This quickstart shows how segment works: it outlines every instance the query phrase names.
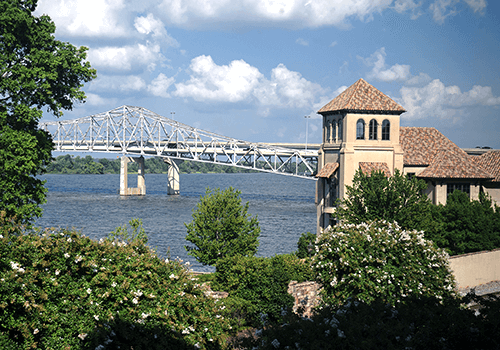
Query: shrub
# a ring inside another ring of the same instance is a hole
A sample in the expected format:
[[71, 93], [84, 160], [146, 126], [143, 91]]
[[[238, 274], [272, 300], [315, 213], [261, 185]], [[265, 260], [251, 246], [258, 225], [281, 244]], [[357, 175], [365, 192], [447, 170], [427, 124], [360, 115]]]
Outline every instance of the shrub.
[[315, 250], [314, 247], [315, 247], [316, 235], [309, 232], [305, 233], [302, 233], [298, 241], [297, 246], [297, 254], [296, 252], [297, 257], [301, 258], [301, 259], [309, 257], [311, 257], [315, 254]]
[[374, 171], [370, 174], [365, 174], [359, 169], [354, 176], [352, 186], [346, 186], [346, 195], [339, 206], [336, 212], [337, 219], [343, 222], [355, 224], [359, 224], [376, 220], [396, 221], [404, 229], [426, 230], [431, 220], [430, 212], [432, 204], [430, 200], [423, 191], [427, 188], [427, 183], [414, 177], [409, 178], [396, 169], [393, 176], [388, 177], [381, 171]]
[[133, 348], [138, 349], [191, 349], [195, 348], [218, 349], [223, 348], [225, 335], [228, 330], [228, 321], [221, 316], [222, 304], [204, 296], [200, 287], [194, 283], [184, 264], [179, 261], [161, 260], [140, 240], [135, 240], [130, 243], [106, 239], [96, 242], [73, 231], [21, 232], [19, 228], [13, 231], [11, 226], [0, 226], [0, 349], [50, 348], [55, 349]]
[[247, 213], [249, 205], [248, 201], [243, 207], [240, 197], [241, 192], [230, 187], [222, 191], [218, 189], [213, 190], [207, 189], [205, 196], [201, 198], [193, 215], [193, 222], [185, 224], [188, 233], [186, 239], [195, 245], [185, 247], [188, 253], [204, 265], [213, 265], [222, 258], [237, 255], [252, 256], [257, 252], [258, 244], [258, 237], [260, 233], [257, 217], [252, 217]]
[[452, 255], [468, 253], [477, 251], [490, 250], [500, 247], [500, 207], [492, 204], [491, 198], [483, 193], [480, 193], [479, 200], [470, 200], [468, 195], [461, 191], [455, 191], [447, 197], [446, 205], [433, 206], [433, 220], [435, 224], [425, 233], [426, 237], [432, 240], [440, 247], [447, 250], [448, 253]]
[[355, 225], [351, 224], [337, 225], [319, 235], [316, 244], [316, 253], [312, 262], [318, 281], [323, 287], [323, 301], [329, 304], [343, 304], [350, 298], [366, 302], [370, 302], [379, 298], [390, 304], [401, 302], [409, 296], [446, 298], [453, 296], [455, 286], [453, 277], [449, 269], [447, 255], [444, 251], [435, 247], [432, 242], [424, 239], [422, 232], [402, 230], [397, 224], [378, 221], [372, 223]]
[[[393, 306], [379, 300], [369, 303], [349, 301], [345, 305], [326, 307], [320, 310], [310, 319], [301, 318], [294, 315], [287, 315], [285, 325], [259, 329], [254, 333], [255, 337], [249, 337], [243, 340], [241, 347], [247, 349], [361, 349], [497, 349], [500, 342], [500, 333], [498, 329], [500, 322], [500, 298], [485, 299], [474, 297], [469, 297], [462, 301], [449, 299], [444, 302], [434, 298], [413, 299]], [[464, 306], [473, 300], [481, 308], [479, 313]]]
[[218, 262], [215, 275], [215, 281], [216, 287], [228, 292], [231, 298], [238, 298], [248, 301], [251, 305], [246, 305], [244, 310], [247, 314], [247, 320], [252, 324], [257, 324], [261, 313], [268, 315], [269, 321], [274, 322], [281, 319], [282, 310], [292, 309], [294, 298], [287, 292], [289, 281], [294, 280], [301, 282], [311, 280], [313, 276], [310, 266], [293, 255], [287, 255], [277, 255], [271, 258], [255, 257], [245, 257], [239, 256], [229, 257]]

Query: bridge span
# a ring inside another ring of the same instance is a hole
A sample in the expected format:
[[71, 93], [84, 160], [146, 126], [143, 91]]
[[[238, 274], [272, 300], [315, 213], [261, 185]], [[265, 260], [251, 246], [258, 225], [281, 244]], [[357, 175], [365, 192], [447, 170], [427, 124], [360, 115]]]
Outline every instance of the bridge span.
[[[179, 194], [179, 177], [178, 162], [186, 160], [212, 163], [310, 179], [316, 179], [312, 176], [317, 170], [319, 144], [259, 143], [243, 141], [192, 127], [157, 114], [142, 107], [122, 106], [109, 111], [77, 119], [46, 122], [40, 123], [41, 128], [51, 133], [56, 151], [69, 152], [100, 152], [122, 154], [120, 184], [120, 195], [145, 195], [144, 156], [162, 157], [169, 166], [168, 175], [168, 194]], [[131, 161], [139, 162], [138, 188], [127, 188], [127, 164]]]

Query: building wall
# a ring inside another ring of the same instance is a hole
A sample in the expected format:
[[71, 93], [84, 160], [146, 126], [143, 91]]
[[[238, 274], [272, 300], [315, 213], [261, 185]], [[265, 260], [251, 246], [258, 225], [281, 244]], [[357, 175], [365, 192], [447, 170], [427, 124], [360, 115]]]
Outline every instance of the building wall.
[[451, 270], [452, 270], [456, 280], [458, 289], [472, 288], [482, 284], [500, 280], [500, 249], [496, 249], [496, 250], [472, 253], [450, 257], [449, 261]]

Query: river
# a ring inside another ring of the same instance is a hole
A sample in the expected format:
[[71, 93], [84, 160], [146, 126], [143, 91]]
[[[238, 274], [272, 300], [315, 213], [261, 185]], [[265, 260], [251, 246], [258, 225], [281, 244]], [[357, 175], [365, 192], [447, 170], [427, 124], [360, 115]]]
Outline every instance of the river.
[[[180, 196], [167, 196], [167, 176], [159, 174], [146, 174], [146, 196], [138, 196], [123, 197], [118, 195], [119, 175], [115, 174], [99, 175], [58, 175], [50, 174], [41, 176], [46, 182], [45, 186], [48, 188], [47, 203], [43, 205], [43, 216], [36, 221], [37, 226], [48, 227], [75, 228], [87, 236], [96, 239], [104, 237], [118, 226], [123, 225], [133, 218], [140, 218], [149, 237], [149, 246], [156, 248], [159, 256], [166, 257], [169, 250], [171, 258], [177, 257], [190, 262], [193, 269], [197, 271], [214, 271], [211, 267], [203, 266], [187, 253], [184, 246], [191, 243], [184, 240], [187, 233], [184, 223], [189, 223], [192, 219], [192, 213], [207, 187], [224, 189], [231, 186], [241, 191], [241, 197], [244, 203], [249, 202], [249, 214], [258, 216], [261, 232], [259, 239], [260, 243], [257, 256], [271, 256], [295, 251], [298, 239], [303, 232], [315, 232], [316, 212], [314, 201], [315, 181], [287, 176], [262, 173], [250, 174], [180, 174]], [[138, 176], [129, 174], [129, 186], [134, 187]]]

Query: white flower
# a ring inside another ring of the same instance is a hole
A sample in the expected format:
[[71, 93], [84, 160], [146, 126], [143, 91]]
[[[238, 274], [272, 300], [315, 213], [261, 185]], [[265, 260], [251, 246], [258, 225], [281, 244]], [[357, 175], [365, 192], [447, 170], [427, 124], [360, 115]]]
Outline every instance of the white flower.
[[135, 304], [138, 304], [138, 299], [137, 298], [133, 298], [132, 302]]
[[82, 340], [83, 340], [87, 337], [87, 333], [82, 333], [77, 336]]
[[59, 275], [60, 274], [60, 270], [56, 269], [55, 274], [55, 275]]
[[276, 348], [278, 348], [280, 345], [279, 341], [276, 339], [275, 339], [270, 343]]
[[94, 319], [98, 321], [99, 320], [99, 316], [97, 315], [92, 316], [94, 317]]
[[65, 258], [69, 258], [71, 256], [67, 253], [65, 253], [64, 256]]
[[92, 290], [89, 288], [86, 290], [88, 294], [91, 294]]
[[115, 283], [114, 281], [111, 285], [112, 287], [116, 287], [117, 285], [116, 281]]
[[73, 239], [69, 238], [68, 237], [67, 242], [71, 243], [73, 241], [71, 240]]
[[38, 334], [39, 332], [38, 328], [36, 328], [33, 332], [33, 334]]
[[0, 239], [3, 239], [4, 238], [3, 235], [0, 235]]
[[337, 329], [338, 335], [338, 337], [343, 338], [345, 338], [345, 333], [339, 329]]

